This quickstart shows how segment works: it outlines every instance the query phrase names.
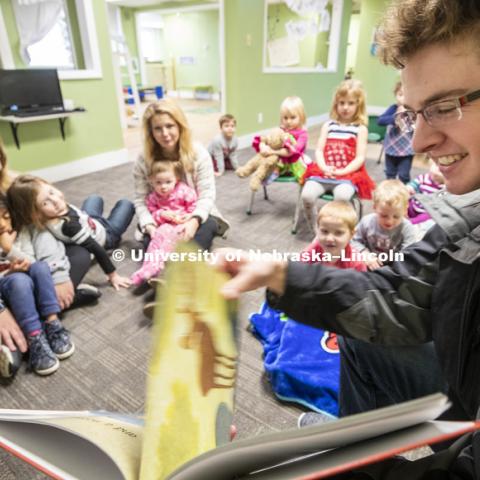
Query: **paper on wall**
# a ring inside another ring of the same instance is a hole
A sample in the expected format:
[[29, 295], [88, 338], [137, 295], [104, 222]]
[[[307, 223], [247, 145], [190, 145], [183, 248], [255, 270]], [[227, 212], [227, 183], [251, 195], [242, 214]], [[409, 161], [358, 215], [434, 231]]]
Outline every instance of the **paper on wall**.
[[300, 62], [300, 54], [297, 40], [287, 36], [268, 42], [267, 44], [269, 59], [269, 66], [274, 67], [282, 67], [298, 65]]

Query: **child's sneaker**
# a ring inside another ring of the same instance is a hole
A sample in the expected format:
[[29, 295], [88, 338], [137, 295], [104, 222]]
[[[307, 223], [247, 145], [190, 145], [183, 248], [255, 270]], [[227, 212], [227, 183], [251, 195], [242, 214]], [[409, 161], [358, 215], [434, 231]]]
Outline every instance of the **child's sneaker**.
[[19, 368], [21, 363], [22, 353], [18, 350], [12, 351], [5, 345], [0, 345], [0, 378], [11, 379], [15, 375]]
[[301, 428], [313, 425], [316, 425], [324, 423], [328, 423], [336, 420], [336, 418], [330, 415], [324, 413], [314, 412], [303, 412], [299, 417], [297, 421], [297, 428]]
[[40, 334], [28, 337], [27, 339], [29, 347], [29, 365], [31, 370], [40, 375], [48, 375], [56, 371], [59, 366], [59, 361], [53, 352], [44, 333], [42, 331]]
[[57, 319], [50, 322], [45, 322], [45, 334], [52, 351], [53, 351], [57, 358], [62, 360], [71, 356], [74, 352], [75, 348], [68, 332], [63, 326], [60, 321]]
[[70, 305], [70, 309], [84, 306], [89, 305], [98, 301], [102, 294], [98, 288], [88, 284], [82, 283], [77, 286], [72, 304]]

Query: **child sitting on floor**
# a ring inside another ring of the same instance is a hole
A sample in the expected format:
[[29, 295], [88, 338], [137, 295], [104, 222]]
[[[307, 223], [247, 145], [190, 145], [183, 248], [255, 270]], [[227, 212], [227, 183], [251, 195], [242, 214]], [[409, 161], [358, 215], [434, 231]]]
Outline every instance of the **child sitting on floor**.
[[[265, 369], [269, 375], [273, 390], [279, 398], [297, 402], [303, 405], [324, 413], [328, 416], [338, 416], [338, 397], [340, 361], [336, 334], [288, 319], [284, 314], [264, 304], [260, 312], [252, 315], [250, 319], [255, 333], [262, 341], [265, 355], [264, 360]], [[353, 259], [355, 251], [350, 245], [358, 218], [354, 209], [350, 203], [342, 201], [333, 201], [326, 204], [320, 209], [317, 219], [317, 234], [314, 240], [301, 254], [301, 260], [313, 263], [321, 259], [321, 263], [343, 269], [352, 268], [363, 272], [367, 269], [364, 262]]]
[[308, 253], [311, 257], [309, 263], [315, 263], [314, 253], [321, 255], [326, 259], [321, 261], [323, 264], [343, 269], [348, 268], [353, 268], [359, 271], [366, 271], [366, 264], [362, 261], [355, 259], [356, 250], [350, 244], [354, 234], [358, 219], [357, 215], [353, 207], [350, 203], [343, 201], [333, 201], [327, 203], [319, 210], [317, 218], [317, 234], [314, 240], [304, 251]]
[[27, 231], [17, 234], [12, 228], [11, 218], [7, 205], [6, 197], [0, 193], [0, 253], [1, 257], [0, 270], [0, 295], [5, 301], [23, 332], [28, 342], [30, 368], [39, 375], [48, 375], [56, 371], [59, 366], [59, 359], [63, 360], [71, 356], [74, 352], [75, 347], [68, 333], [62, 325], [58, 317], [60, 310], [52, 277], [49, 266], [45, 261], [35, 261], [34, 249]]
[[66, 202], [63, 193], [43, 179], [30, 175], [23, 175], [16, 178], [9, 190], [9, 200], [14, 211], [18, 230], [33, 224], [40, 229], [46, 228], [58, 239], [67, 244], [77, 244], [85, 247], [97, 260], [112, 286], [117, 290], [121, 287], [127, 288], [130, 284], [130, 280], [118, 274], [106, 250], [115, 248], [119, 245], [122, 235], [128, 227], [134, 215], [134, 208], [132, 203], [127, 199], [118, 200], [107, 219], [103, 217], [103, 199], [95, 195], [88, 197], [83, 204], [81, 209]]
[[430, 167], [428, 172], [418, 176], [407, 185], [407, 189], [412, 196], [409, 200], [408, 213], [408, 217], [412, 224], [419, 224], [425, 222], [431, 218], [422, 205], [420, 201], [413, 197], [416, 193], [423, 194], [432, 194], [440, 191], [444, 188], [445, 178], [433, 160], [430, 160]]
[[134, 285], [139, 285], [158, 275], [164, 266], [167, 254], [174, 250], [176, 242], [183, 236], [183, 225], [191, 216], [196, 207], [197, 197], [195, 190], [182, 182], [183, 170], [180, 162], [155, 162], [152, 166], [149, 181], [153, 190], [146, 198], [146, 205], [156, 223], [157, 227], [148, 246], [142, 267], [131, 276], [131, 280]]
[[[369, 253], [377, 254], [381, 253], [398, 252], [417, 240], [417, 232], [406, 217], [408, 205], [409, 194], [405, 185], [400, 180], [385, 180], [378, 185], [373, 194], [373, 206], [374, 212], [363, 217], [358, 224], [353, 240], [354, 247], [362, 253]], [[375, 256], [371, 256], [367, 262], [368, 269], [373, 270], [380, 267], [385, 263]]]
[[208, 149], [214, 163], [215, 175], [220, 176], [223, 174], [227, 166], [227, 161], [230, 165], [231, 169], [236, 170], [238, 167], [237, 152], [238, 144], [238, 140], [235, 135], [236, 125], [236, 120], [234, 116], [230, 114], [225, 114], [219, 118], [220, 132], [209, 144]]

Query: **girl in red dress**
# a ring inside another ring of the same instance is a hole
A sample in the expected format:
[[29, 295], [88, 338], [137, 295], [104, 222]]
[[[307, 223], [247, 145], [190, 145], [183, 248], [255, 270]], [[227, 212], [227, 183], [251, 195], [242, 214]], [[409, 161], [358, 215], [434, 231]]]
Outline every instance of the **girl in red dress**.
[[325, 193], [333, 193], [334, 200], [349, 201], [356, 193], [361, 198], [370, 199], [375, 184], [368, 174], [365, 166], [367, 142], [368, 137], [365, 93], [360, 82], [356, 80], [346, 80], [341, 83], [335, 92], [330, 113], [331, 119], [325, 123], [322, 127], [315, 154], [317, 160], [308, 166], [302, 180], [305, 184], [302, 191], [302, 199], [306, 217], [311, 227], [315, 230], [316, 206], [317, 199]]

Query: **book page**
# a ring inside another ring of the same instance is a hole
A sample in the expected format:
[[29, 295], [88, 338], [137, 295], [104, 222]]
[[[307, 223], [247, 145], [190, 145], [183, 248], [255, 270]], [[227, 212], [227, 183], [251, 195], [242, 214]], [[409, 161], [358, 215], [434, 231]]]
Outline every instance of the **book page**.
[[188, 260], [188, 253], [198, 252], [196, 248], [184, 246], [176, 250], [179, 255], [184, 254], [184, 261], [170, 262], [166, 274], [166, 286], [160, 289], [160, 303], [155, 312], [153, 347], [147, 384], [146, 426], [144, 436], [141, 470], [141, 480], [163, 479], [180, 466], [201, 454], [229, 441], [229, 432], [233, 414], [233, 398], [237, 356], [234, 334], [236, 306], [233, 302], [228, 303], [219, 295], [220, 287], [227, 278], [204, 262]]
[[[480, 426], [472, 422], [458, 422], [436, 421], [424, 423], [384, 435], [342, 448], [321, 453], [297, 460], [290, 461], [283, 465], [241, 477], [236, 477], [240, 480], [290, 480], [294, 478], [310, 478], [321, 479], [326, 478], [366, 466], [386, 459], [411, 449], [432, 444], [462, 435]], [[408, 478], [408, 469], [413, 462], [409, 462], [404, 466], [406, 470], [403, 478]], [[397, 473], [400, 479], [401, 468]]]
[[451, 405], [444, 394], [435, 394], [426, 397], [396, 405], [347, 417], [328, 423], [273, 433], [234, 442], [206, 453], [200, 457], [189, 462], [174, 472], [170, 480], [208, 480], [213, 478], [217, 480], [233, 478], [237, 475], [245, 474], [280, 463], [301, 455], [307, 455], [330, 449], [339, 448], [428, 421], [436, 418]]
[[119, 478], [120, 472], [126, 480], [137, 480], [139, 472], [142, 426], [117, 419], [111, 416], [100, 416], [86, 412], [81, 416], [62, 416], [60, 411], [55, 415], [42, 417], [37, 415], [4, 415], [3, 420], [0, 412], [0, 444], [6, 449], [26, 460], [37, 468], [51, 474], [58, 470], [75, 478], [89, 480], [93, 478]]

